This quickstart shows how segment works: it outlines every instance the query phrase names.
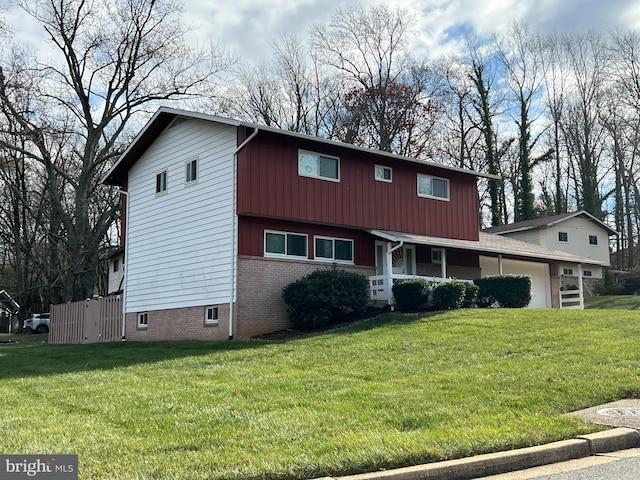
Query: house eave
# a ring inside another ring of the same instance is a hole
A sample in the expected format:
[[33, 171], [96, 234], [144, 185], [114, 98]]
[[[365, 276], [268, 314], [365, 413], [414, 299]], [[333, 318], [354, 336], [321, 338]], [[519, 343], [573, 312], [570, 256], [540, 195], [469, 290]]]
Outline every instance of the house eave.
[[561, 251], [552, 250], [533, 244], [513, 239], [499, 235], [481, 232], [479, 241], [444, 238], [378, 230], [366, 230], [371, 234], [390, 241], [420, 244], [443, 248], [452, 248], [505, 257], [524, 258], [535, 260], [562, 262], [589, 265], [604, 266], [604, 262], [574, 255]]
[[166, 107], [160, 107], [142, 129], [121, 155], [115, 163], [103, 177], [101, 182], [109, 185], [122, 186], [128, 170], [146, 150], [162, 131], [166, 129], [175, 118], [180, 117], [209, 121], [237, 127], [241, 126], [282, 136], [289, 137], [365, 153], [369, 155], [394, 159], [432, 167], [448, 171], [490, 179], [499, 179], [499, 176], [446, 165], [435, 162], [418, 159], [363, 147], [286, 130], [196, 112]]

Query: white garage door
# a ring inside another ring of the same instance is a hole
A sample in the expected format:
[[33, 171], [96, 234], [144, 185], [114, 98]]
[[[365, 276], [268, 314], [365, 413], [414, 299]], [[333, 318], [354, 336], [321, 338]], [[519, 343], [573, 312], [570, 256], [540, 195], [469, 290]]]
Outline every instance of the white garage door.
[[[503, 274], [526, 274], [531, 276], [532, 286], [532, 299], [528, 307], [531, 308], [551, 308], [549, 267], [548, 264], [515, 260], [503, 259], [502, 262], [503, 270]], [[488, 257], [480, 256], [481, 277], [499, 274], [498, 265], [498, 259], [494, 257]]]

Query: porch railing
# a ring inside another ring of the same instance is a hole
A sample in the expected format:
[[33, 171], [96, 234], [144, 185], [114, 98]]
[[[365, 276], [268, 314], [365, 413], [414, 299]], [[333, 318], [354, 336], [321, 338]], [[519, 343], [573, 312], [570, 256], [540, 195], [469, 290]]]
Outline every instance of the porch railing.
[[[370, 301], [383, 301], [387, 302], [389, 298], [389, 293], [387, 284], [387, 276], [383, 275], [369, 276]], [[473, 283], [473, 280], [456, 279], [449, 277], [450, 278], [445, 278], [429, 276], [421, 276], [397, 274], [393, 274], [391, 277], [391, 283], [402, 280], [420, 278], [432, 282], [447, 282], [455, 280], [469, 283]]]
[[584, 296], [582, 290], [578, 289], [572, 289], [568, 290], [560, 290], [560, 309], [584, 309]]

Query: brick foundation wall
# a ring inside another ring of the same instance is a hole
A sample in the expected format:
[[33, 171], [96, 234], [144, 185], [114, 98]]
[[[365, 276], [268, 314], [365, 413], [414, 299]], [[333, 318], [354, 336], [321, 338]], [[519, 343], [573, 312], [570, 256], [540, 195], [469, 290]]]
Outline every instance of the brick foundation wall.
[[[292, 327], [287, 315], [286, 306], [281, 295], [283, 287], [318, 269], [331, 268], [331, 264], [323, 264], [316, 262], [242, 256], [238, 260], [238, 279], [236, 317], [234, 338], [244, 338]], [[372, 267], [344, 266], [340, 265], [339, 268], [369, 276], [374, 275], [376, 270]]]
[[190, 307], [152, 311], [147, 311], [148, 319], [148, 324], [146, 328], [137, 328], [137, 313], [127, 313], [126, 318], [126, 339], [133, 341], [164, 340], [228, 340], [228, 334], [229, 304], [218, 305], [218, 325], [204, 325], [205, 306]]

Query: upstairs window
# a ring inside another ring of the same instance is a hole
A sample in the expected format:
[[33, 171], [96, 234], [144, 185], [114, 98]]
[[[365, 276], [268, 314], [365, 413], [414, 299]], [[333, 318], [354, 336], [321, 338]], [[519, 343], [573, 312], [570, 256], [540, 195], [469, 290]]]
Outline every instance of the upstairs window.
[[194, 159], [187, 162], [186, 163], [186, 183], [196, 182], [198, 174], [197, 169], [197, 159]]
[[392, 181], [392, 171], [391, 167], [383, 166], [379, 165], [375, 165], [375, 180], [391, 183]]
[[315, 236], [315, 258], [318, 260], [334, 261], [337, 263], [353, 263], [354, 259], [354, 243], [352, 240]]
[[166, 193], [167, 189], [167, 171], [165, 170], [161, 172], [159, 172], [156, 176], [156, 194]]
[[449, 200], [449, 181], [446, 179], [440, 178], [422, 174], [418, 174], [417, 180], [418, 190], [418, 196], [423, 197], [442, 199]]
[[300, 150], [298, 153], [298, 174], [303, 176], [326, 179], [336, 181], [340, 181], [339, 168], [339, 158], [327, 156], [316, 153]]
[[265, 256], [280, 257], [284, 257], [291, 256], [301, 258], [308, 258], [307, 249], [307, 235], [294, 233], [271, 231], [265, 231], [265, 249], [264, 247]]
[[563, 243], [568, 243], [568, 233], [566, 232], [561, 232], [558, 232], [558, 242]]
[[597, 235], [589, 235], [589, 245], [594, 246], [598, 246], [598, 239]]

